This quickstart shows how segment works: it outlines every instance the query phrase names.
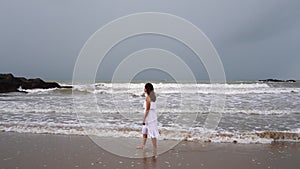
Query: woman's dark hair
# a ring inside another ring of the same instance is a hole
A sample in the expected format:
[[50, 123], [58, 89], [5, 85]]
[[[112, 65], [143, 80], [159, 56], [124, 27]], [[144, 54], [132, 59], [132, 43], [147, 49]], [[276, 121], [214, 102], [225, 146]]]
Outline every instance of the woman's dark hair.
[[146, 91], [149, 96], [151, 91], [152, 92], [154, 89], [152, 84], [151, 83], [147, 83], [146, 82], [145, 87], [147, 91]]
[[156, 99], [156, 96], [154, 92], [154, 88], [152, 84], [150, 83], [146, 83], [145, 85], [145, 89], [148, 91], [146, 91], [147, 93], [150, 97], [151, 101], [154, 101], [155, 103]]

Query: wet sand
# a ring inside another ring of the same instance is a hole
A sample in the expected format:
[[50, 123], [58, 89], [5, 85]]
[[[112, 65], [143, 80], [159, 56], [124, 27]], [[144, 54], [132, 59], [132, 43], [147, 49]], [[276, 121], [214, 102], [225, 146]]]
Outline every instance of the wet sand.
[[[280, 142], [269, 144], [244, 144], [222, 143], [202, 143], [182, 142], [170, 150], [165, 153], [161, 154], [156, 158], [144, 158], [136, 159], [121, 157], [110, 153], [97, 146], [89, 137], [85, 136], [56, 135], [42, 134], [24, 134], [12, 132], [0, 132], [0, 169], [26, 169], [39, 168], [64, 169], [79, 168], [86, 169], [103, 168], [118, 169], [128, 168], [145, 169], [160, 168], [158, 169], [170, 168], [174, 169], [185, 168], [200, 169], [198, 168], [215, 169], [230, 169], [234, 168], [249, 169], [257, 168], [258, 169], [268, 168], [277, 169], [292, 169], [299, 168], [300, 164], [300, 143], [284, 143]], [[150, 139], [147, 147], [151, 148]]]

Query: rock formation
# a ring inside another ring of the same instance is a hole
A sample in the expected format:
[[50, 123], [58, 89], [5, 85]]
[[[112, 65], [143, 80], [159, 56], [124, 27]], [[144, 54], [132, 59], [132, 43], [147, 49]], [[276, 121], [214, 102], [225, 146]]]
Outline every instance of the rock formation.
[[272, 79], [266, 79], [264, 80], [258, 80], [261, 82], [286, 82], [293, 83], [297, 81], [293, 80], [286, 80]]
[[0, 93], [13, 92], [19, 92], [19, 90], [17, 90], [21, 87], [23, 89], [35, 89], [39, 88], [40, 89], [59, 88], [72, 88], [69, 86], [60, 86], [58, 83], [54, 82], [46, 82], [39, 78], [31, 79], [27, 79], [23, 77], [15, 77], [11, 74], [0, 74]]

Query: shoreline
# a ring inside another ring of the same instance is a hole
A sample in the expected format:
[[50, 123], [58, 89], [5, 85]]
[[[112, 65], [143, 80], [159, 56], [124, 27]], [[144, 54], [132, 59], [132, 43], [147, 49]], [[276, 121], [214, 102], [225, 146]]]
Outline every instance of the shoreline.
[[[164, 129], [160, 129], [161, 136], [159, 140], [165, 140], [184, 141], [198, 143], [221, 143], [244, 144], [267, 144], [279, 142], [296, 143], [300, 143], [300, 135], [299, 131], [259, 131], [251, 133], [230, 133], [226, 132], [222, 133], [215, 133], [179, 131], [170, 130]], [[57, 135], [84, 136], [107, 137], [114, 137], [118, 136], [128, 138], [140, 138], [140, 129], [134, 128], [97, 128], [97, 131], [93, 130], [93, 128], [89, 128], [80, 126], [50, 126], [30, 125], [20, 124], [16, 125], [0, 124], [0, 132], [12, 132], [30, 134], [40, 134]]]
[[[160, 155], [155, 159], [149, 158], [132, 159], [118, 156], [104, 150], [95, 144], [88, 136], [70, 135], [37, 134], [27, 133], [5, 132], [0, 132], [0, 168], [51, 168], [55, 169], [62, 168], [66, 169], [71, 168], [82, 168], [86, 169], [93, 168], [181, 168], [222, 168], [226, 169], [233, 168], [241, 168], [245, 169], [249, 168], [297, 168], [300, 164], [299, 160], [300, 156], [300, 143], [286, 142], [274, 142], [270, 144], [243, 144], [221, 143], [199, 143], [183, 141], [170, 150]], [[151, 144], [148, 139], [147, 147], [151, 149]]]

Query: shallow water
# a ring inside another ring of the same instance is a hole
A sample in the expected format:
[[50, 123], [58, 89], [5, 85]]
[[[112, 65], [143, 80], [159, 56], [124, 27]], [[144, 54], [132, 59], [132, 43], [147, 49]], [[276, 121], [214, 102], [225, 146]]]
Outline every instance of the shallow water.
[[[284, 141], [294, 141], [299, 142], [300, 126], [300, 83], [282, 83], [270, 84], [251, 82], [236, 82], [223, 85], [203, 83], [195, 84], [153, 83], [157, 94], [159, 127], [162, 134], [162, 139], [184, 139], [201, 141], [228, 142], [236, 141], [246, 143], [259, 142], [263, 143], [273, 141], [274, 139]], [[20, 93], [14, 93], [0, 94], [0, 129], [4, 131], [12, 131], [38, 133], [71, 134], [87, 134], [105, 136], [139, 137], [143, 112], [143, 104], [144, 98], [143, 89], [144, 83], [120, 83], [116, 84], [106, 83], [97, 83], [92, 85], [74, 85], [72, 89], [46, 89], [25, 90], [28, 94]], [[225, 109], [219, 112], [222, 116], [216, 129], [210, 130], [205, 129], [206, 119], [213, 109], [212, 104], [219, 95], [225, 99]], [[287, 133], [297, 133], [290, 137], [269, 138], [271, 134], [261, 135], [256, 134], [265, 132]], [[189, 118], [190, 123], [181, 123], [183, 117]]]

